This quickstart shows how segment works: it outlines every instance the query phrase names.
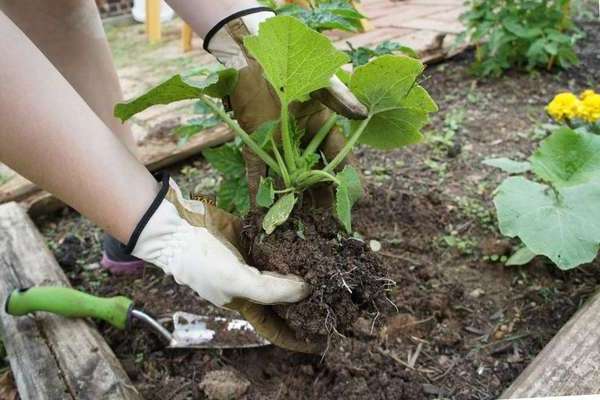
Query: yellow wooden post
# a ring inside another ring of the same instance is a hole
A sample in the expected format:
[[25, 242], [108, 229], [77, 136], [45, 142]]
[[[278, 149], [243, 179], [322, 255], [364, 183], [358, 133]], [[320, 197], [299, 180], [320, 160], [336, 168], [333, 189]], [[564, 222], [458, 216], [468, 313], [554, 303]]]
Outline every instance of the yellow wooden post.
[[191, 28], [187, 23], [183, 22], [181, 30], [181, 43], [183, 52], [188, 52], [192, 50], [192, 35], [193, 33]]
[[161, 31], [160, 8], [160, 0], [145, 0], [146, 8], [145, 6], [146, 16], [146, 32], [150, 43], [158, 43], [161, 39]]
[[[367, 17], [363, 19], [362, 18], [360, 22], [362, 30], [364, 32], [366, 32], [372, 30], [372, 26]], [[351, 3], [355, 9], [359, 12], [364, 15], [361, 4], [359, 2], [355, 1], [351, 1]]]

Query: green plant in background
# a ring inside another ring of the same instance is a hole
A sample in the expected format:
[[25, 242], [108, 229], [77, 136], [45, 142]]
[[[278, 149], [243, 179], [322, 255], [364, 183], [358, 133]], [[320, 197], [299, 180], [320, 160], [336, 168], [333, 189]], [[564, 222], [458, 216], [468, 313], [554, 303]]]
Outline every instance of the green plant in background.
[[361, 27], [360, 20], [367, 18], [357, 11], [349, 0], [308, 0], [304, 1], [305, 7], [295, 4], [280, 4], [274, 0], [258, 0], [264, 5], [271, 8], [276, 11], [278, 15], [292, 16], [298, 18], [311, 28], [319, 32], [336, 29], [352, 32], [360, 31]]
[[415, 58], [419, 58], [415, 51], [411, 47], [404, 46], [399, 43], [386, 40], [378, 45], [374, 48], [362, 47], [354, 48], [350, 42], [346, 42], [349, 48], [346, 52], [350, 57], [354, 68], [368, 63], [373, 58], [389, 54], [403, 54]]
[[[333, 114], [304, 148], [301, 143], [303, 132], [296, 127], [295, 121], [289, 114], [289, 106], [295, 102], [308, 100], [311, 92], [329, 86], [330, 78], [349, 60], [346, 54], [335, 49], [327, 37], [311, 29], [294, 17], [278, 16], [261, 23], [259, 34], [245, 38], [245, 46], [262, 67], [265, 77], [276, 90], [282, 106], [279, 120], [266, 122], [254, 132], [247, 134], [212, 98], [220, 98], [231, 93], [237, 84], [237, 73], [232, 68], [214, 72], [201, 81], [177, 75], [138, 98], [116, 106], [115, 115], [123, 120], [153, 105], [193, 98], [198, 98], [231, 127], [241, 142], [265, 162], [269, 170], [268, 176], [261, 180], [256, 200], [258, 205], [268, 209], [263, 221], [263, 229], [269, 234], [279, 225], [285, 222], [304, 191], [319, 183], [330, 183], [336, 187], [335, 213], [347, 232], [351, 232], [351, 208], [363, 193], [358, 172], [349, 165], [339, 172], [338, 167], [359, 142], [383, 150], [402, 147], [422, 140], [421, 130], [437, 107], [426, 91], [417, 81], [424, 68], [421, 62], [410, 57], [389, 55], [380, 57], [358, 68], [348, 77], [350, 89], [368, 109], [368, 116], [363, 121], [351, 121], [349, 139], [337, 156], [330, 160], [324, 159], [318, 149], [336, 123], [337, 115]], [[208, 159], [226, 177], [223, 182], [236, 181], [236, 188], [219, 189], [218, 202], [222, 205], [246, 206], [237, 198], [243, 196], [244, 168], [240, 155], [232, 151], [231, 144], [205, 153]], [[275, 131], [280, 131], [281, 143], [275, 140]]]
[[467, 27], [466, 32], [459, 36], [459, 42], [466, 39], [477, 45], [476, 56], [472, 71], [483, 76], [499, 76], [508, 69], [513, 67], [531, 70], [535, 68], [545, 68], [549, 70], [556, 66], [566, 68], [579, 62], [574, 50], [574, 45], [581, 35], [573, 23], [570, 11], [570, 0], [467, 0], [469, 9], [461, 18]]
[[[570, 269], [592, 261], [600, 248], [600, 135], [593, 133], [590, 127], [596, 124], [600, 118], [600, 97], [589, 90], [582, 95], [584, 101], [588, 98], [587, 108], [576, 98], [563, 94], [558, 95], [547, 107], [548, 113], [562, 123], [571, 123], [577, 117], [582, 118], [577, 127], [561, 126], [545, 139], [527, 162], [517, 162], [503, 158], [484, 161], [489, 164], [512, 174], [522, 174], [532, 170], [535, 182], [523, 176], [510, 176], [498, 187], [494, 199], [501, 233], [510, 237], [519, 237], [524, 245], [508, 262], [511, 266], [528, 263], [535, 255], [545, 255], [561, 269]], [[597, 105], [595, 101], [593, 96], [598, 96]]]

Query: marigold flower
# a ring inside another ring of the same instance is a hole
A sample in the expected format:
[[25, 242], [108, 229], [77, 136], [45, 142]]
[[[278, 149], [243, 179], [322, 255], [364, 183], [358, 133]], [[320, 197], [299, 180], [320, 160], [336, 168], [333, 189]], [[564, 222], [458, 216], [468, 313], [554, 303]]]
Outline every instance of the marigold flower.
[[600, 120], [600, 94], [595, 93], [585, 97], [582, 102], [579, 117], [589, 123], [593, 123]]
[[561, 121], [565, 119], [571, 119], [579, 115], [581, 110], [581, 102], [575, 94], [568, 92], [564, 92], [556, 95], [552, 101], [547, 105], [546, 110], [551, 117], [557, 121]]
[[580, 94], [580, 98], [581, 100], [585, 100], [587, 97], [592, 96], [596, 94], [594, 90], [588, 89], [587, 89]]

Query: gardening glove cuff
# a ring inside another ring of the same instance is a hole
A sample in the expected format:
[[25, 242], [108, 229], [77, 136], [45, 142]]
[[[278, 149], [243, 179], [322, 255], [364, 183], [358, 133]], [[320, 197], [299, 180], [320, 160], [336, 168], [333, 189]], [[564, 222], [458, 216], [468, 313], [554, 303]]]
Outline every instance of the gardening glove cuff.
[[272, 304], [296, 302], [307, 296], [310, 291], [308, 285], [296, 276], [286, 276], [273, 273], [261, 272], [245, 263], [242, 256], [231, 240], [237, 241], [237, 236], [239, 221], [234, 218], [223, 218], [224, 212], [199, 201], [185, 200], [176, 184], [165, 174], [162, 179], [162, 188], [153, 203], [136, 228], [128, 244], [128, 249], [135, 256], [159, 267], [167, 274], [171, 274], [178, 283], [191, 287], [199, 295], [217, 306], [226, 306], [235, 299], [246, 299], [252, 302], [262, 304]]
[[[225, 18], [212, 28], [205, 37], [204, 44], [205, 50], [214, 55], [220, 63], [227, 67], [241, 71], [247, 68], [252, 69], [257, 63], [246, 50], [243, 43], [244, 37], [258, 34], [260, 23], [276, 15], [272, 9], [264, 7], [258, 7], [240, 11]], [[312, 97], [318, 100], [332, 110], [351, 119], [364, 119], [367, 115], [367, 109], [337, 77], [332, 76], [329, 87], [318, 90], [313, 93]], [[251, 97], [256, 90], [248, 90]], [[257, 82], [259, 91], [261, 84]]]

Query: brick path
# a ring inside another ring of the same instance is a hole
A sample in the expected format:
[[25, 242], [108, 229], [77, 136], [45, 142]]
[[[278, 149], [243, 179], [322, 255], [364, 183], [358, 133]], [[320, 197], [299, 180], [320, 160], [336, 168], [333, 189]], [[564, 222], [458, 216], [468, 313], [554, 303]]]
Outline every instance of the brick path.
[[463, 0], [362, 0], [361, 4], [364, 14], [369, 17], [369, 21], [372, 27], [370, 31], [353, 35], [340, 34], [336, 45], [341, 48], [347, 48], [346, 42], [350, 42], [354, 47], [363, 46], [372, 46], [386, 40], [392, 40], [412, 48], [424, 58], [428, 60], [445, 57], [457, 34], [461, 33], [463, 29], [462, 25], [459, 21], [459, 17], [464, 11]]

